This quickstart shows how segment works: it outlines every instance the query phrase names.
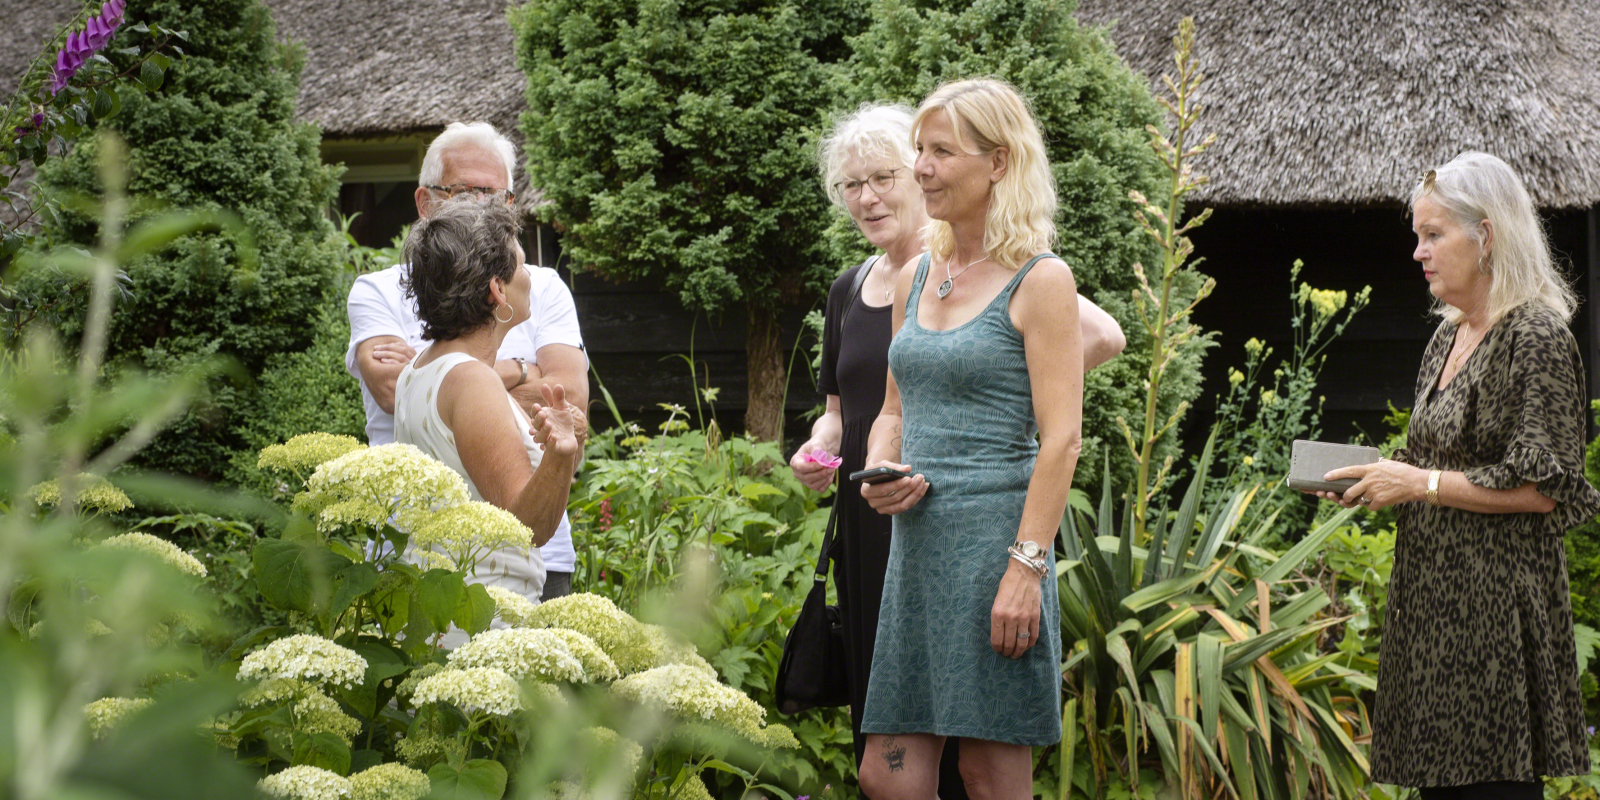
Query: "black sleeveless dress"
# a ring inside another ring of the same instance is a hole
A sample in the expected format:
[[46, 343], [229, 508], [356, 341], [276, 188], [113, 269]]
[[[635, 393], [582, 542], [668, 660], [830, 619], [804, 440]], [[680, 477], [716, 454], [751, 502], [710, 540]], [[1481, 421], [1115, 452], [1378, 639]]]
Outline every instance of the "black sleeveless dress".
[[[886, 389], [889, 347], [892, 337], [892, 305], [873, 306], [850, 294], [857, 274], [877, 259], [848, 269], [832, 285], [826, 306], [818, 386], [822, 395], [839, 395], [843, 428], [841, 448], [840, 485], [834, 502], [839, 505], [834, 582], [845, 621], [851, 693], [851, 716], [858, 765], [864, 753], [865, 741], [860, 728], [871, 667], [890, 542], [892, 517], [878, 514], [860, 498], [859, 485], [842, 477], [864, 468], [869, 432], [882, 406]], [[967, 796], [958, 773], [955, 739], [949, 741], [941, 765], [940, 799], [964, 800]]]

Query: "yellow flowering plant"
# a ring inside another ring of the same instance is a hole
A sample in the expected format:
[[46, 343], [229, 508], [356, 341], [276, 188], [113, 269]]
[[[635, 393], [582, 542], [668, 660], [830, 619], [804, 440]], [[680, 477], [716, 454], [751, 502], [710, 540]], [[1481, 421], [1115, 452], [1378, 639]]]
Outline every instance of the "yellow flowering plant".
[[1315, 439], [1320, 435], [1323, 398], [1316, 390], [1329, 345], [1343, 333], [1353, 317], [1369, 303], [1370, 286], [1352, 294], [1341, 290], [1318, 289], [1299, 279], [1304, 263], [1296, 259], [1289, 272], [1292, 338], [1286, 358], [1275, 359], [1276, 349], [1253, 337], [1245, 344], [1243, 369], [1229, 368], [1228, 387], [1217, 401], [1217, 460], [1225, 468], [1224, 487], [1263, 486], [1253, 508], [1256, 516], [1278, 515], [1268, 542], [1276, 544], [1286, 530], [1303, 528], [1308, 520], [1296, 502], [1297, 495], [1281, 485], [1288, 468], [1289, 442], [1300, 438]]

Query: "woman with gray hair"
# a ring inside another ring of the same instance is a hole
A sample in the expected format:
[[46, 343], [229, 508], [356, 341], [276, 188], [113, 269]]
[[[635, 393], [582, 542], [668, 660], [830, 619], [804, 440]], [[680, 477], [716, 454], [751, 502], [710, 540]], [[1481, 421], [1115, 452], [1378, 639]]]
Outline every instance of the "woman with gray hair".
[[[790, 462], [797, 477], [814, 491], [826, 491], [838, 475], [864, 468], [868, 435], [884, 401], [894, 306], [900, 302], [893, 290], [905, 265], [915, 263], [925, 248], [924, 233], [929, 224], [922, 191], [911, 171], [917, 155], [912, 140], [913, 109], [899, 104], [865, 104], [838, 122], [820, 147], [819, 164], [825, 190], [834, 205], [847, 213], [863, 235], [879, 252], [844, 272], [832, 285], [827, 302], [818, 387], [826, 397], [826, 409]], [[858, 766], [864, 755], [866, 740], [860, 731], [874, 651], [889, 554], [892, 517], [875, 512], [863, 501], [858, 483], [841, 482], [835, 497], [838, 513], [834, 576], [844, 623], [854, 742]], [[1086, 370], [1110, 360], [1120, 352], [1125, 342], [1118, 323], [1091, 301], [1078, 296]], [[957, 739], [951, 737], [939, 764], [939, 796], [945, 800], [967, 797], [958, 766]], [[826, 456], [835, 454], [842, 460], [835, 466]]]
[[1371, 763], [1375, 781], [1422, 788], [1422, 798], [1541, 798], [1540, 778], [1590, 772], [1562, 535], [1600, 512], [1600, 495], [1583, 477], [1586, 399], [1583, 369], [1575, 341], [1567, 328], [1576, 300], [1554, 262], [1540, 222], [1522, 182], [1502, 160], [1470, 151], [1425, 176], [1411, 194], [1415, 252], [1442, 320], [1424, 354], [1405, 448], [1377, 464], [1333, 470], [1326, 479], [1358, 479], [1345, 493], [1318, 493], [1345, 506], [1398, 507], [1398, 530], [1379, 665]]
[[[546, 544], [561, 523], [579, 450], [571, 409], [561, 385], [543, 387], [543, 401], [530, 419], [507, 391], [493, 364], [507, 333], [529, 318], [531, 282], [517, 236], [520, 226], [515, 213], [506, 203], [460, 198], [444, 202], [412, 228], [404, 249], [411, 268], [402, 286], [416, 301], [424, 338], [432, 342], [401, 371], [395, 387], [395, 436], [445, 463], [464, 477], [473, 498], [508, 510], [533, 532], [530, 547]], [[538, 602], [546, 576], [538, 550], [522, 545], [495, 551], [482, 561], [471, 581], [508, 589]]]

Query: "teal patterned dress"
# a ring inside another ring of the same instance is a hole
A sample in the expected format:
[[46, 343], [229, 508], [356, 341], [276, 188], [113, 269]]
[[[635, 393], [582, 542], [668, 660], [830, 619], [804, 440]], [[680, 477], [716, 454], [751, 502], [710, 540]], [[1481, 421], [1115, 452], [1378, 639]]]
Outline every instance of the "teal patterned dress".
[[932, 489], [917, 506], [895, 517], [862, 731], [877, 734], [924, 733], [1038, 746], [1061, 741], [1059, 601], [1054, 580], [1043, 582], [1040, 641], [1017, 660], [998, 655], [990, 645], [991, 610], [1009, 561], [1007, 549], [1016, 539], [1037, 453], [1035, 418], [1023, 339], [1009, 318], [1009, 300], [1026, 274], [1044, 254], [1029, 261], [976, 319], [947, 331], [927, 331], [917, 323], [918, 303], [930, 264], [926, 254], [920, 262], [907, 303], [905, 322], [890, 346], [889, 361], [903, 403], [902, 462], [929, 479]]

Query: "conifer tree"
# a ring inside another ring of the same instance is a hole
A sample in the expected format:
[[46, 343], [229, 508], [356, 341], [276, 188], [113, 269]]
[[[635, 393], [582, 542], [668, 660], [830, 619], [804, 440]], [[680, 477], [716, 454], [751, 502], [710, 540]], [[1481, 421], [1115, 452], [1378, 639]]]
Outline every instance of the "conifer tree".
[[[158, 92], [128, 98], [122, 112], [106, 121], [129, 145], [129, 190], [139, 208], [217, 209], [235, 213], [253, 234], [257, 256], [253, 266], [240, 258], [241, 241], [227, 232], [188, 236], [160, 255], [130, 262], [110, 334], [109, 365], [172, 373], [216, 356], [238, 368], [210, 381], [202, 401], [141, 454], [143, 465], [211, 479], [222, 475], [254, 405], [257, 379], [272, 354], [302, 351], [311, 343], [319, 307], [333, 292], [341, 251], [325, 211], [336, 195], [338, 170], [320, 163], [318, 129], [293, 120], [301, 64], [296, 50], [276, 42], [271, 16], [260, 0], [156, 0], [128, 5], [129, 24], [148, 21], [186, 32], [189, 39]], [[41, 171], [40, 184], [45, 191], [94, 193], [97, 179], [92, 137]], [[58, 242], [89, 243], [95, 235], [93, 215], [66, 213], [50, 223], [46, 232]], [[70, 313], [64, 326], [70, 340], [77, 323]]]
[[[1149, 341], [1132, 303], [1132, 292], [1138, 284], [1132, 265], [1160, 263], [1160, 247], [1136, 223], [1130, 189], [1151, 196], [1164, 195], [1165, 175], [1150, 146], [1146, 125], [1162, 125], [1161, 112], [1144, 79], [1125, 64], [1102, 32], [1082, 26], [1072, 15], [1076, 4], [1059, 0], [875, 0], [869, 9], [870, 25], [850, 41], [853, 55], [834, 71], [835, 111], [847, 111], [864, 101], [898, 101], [914, 105], [944, 81], [991, 76], [1013, 83], [1030, 102], [1044, 134], [1059, 196], [1057, 252], [1073, 270], [1079, 289], [1117, 318], [1129, 340], [1123, 355], [1090, 373], [1085, 385], [1084, 422], [1085, 448], [1074, 486], [1099, 486], [1104, 454], [1109, 451], [1118, 486], [1132, 473], [1132, 456], [1115, 421], [1120, 414], [1132, 423], [1143, 419]], [[1162, 385], [1162, 420], [1200, 391], [1199, 361], [1209, 341], [1201, 336], [1169, 368]], [[840, 234], [836, 226], [832, 236], [838, 264], [851, 263], [861, 238]], [[1199, 290], [1199, 277], [1188, 273], [1176, 290], [1185, 303]], [[1166, 436], [1155, 455], [1157, 463], [1178, 451], [1176, 430]]]

